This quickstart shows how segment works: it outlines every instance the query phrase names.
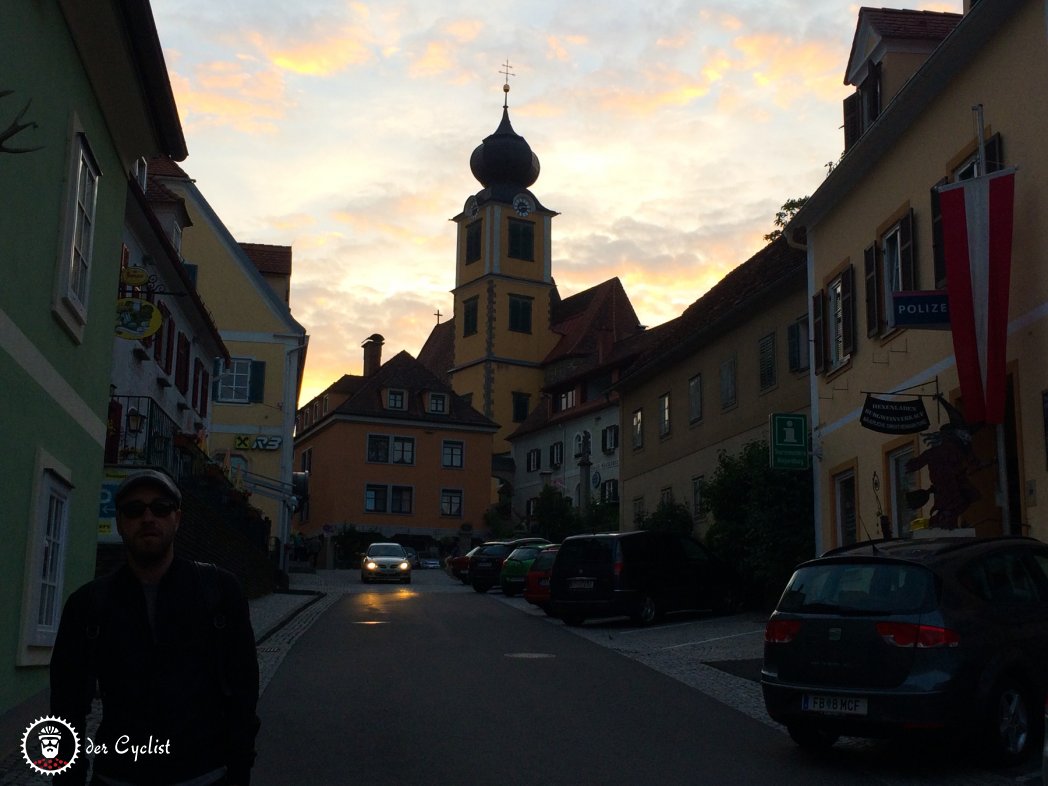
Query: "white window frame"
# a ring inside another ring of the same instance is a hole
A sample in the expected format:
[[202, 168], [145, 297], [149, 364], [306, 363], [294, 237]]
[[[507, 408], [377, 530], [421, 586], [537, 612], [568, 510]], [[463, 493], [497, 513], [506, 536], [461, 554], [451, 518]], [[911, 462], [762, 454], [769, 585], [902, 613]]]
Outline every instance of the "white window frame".
[[460, 469], [464, 467], [464, 457], [465, 443], [461, 440], [443, 440], [442, 445], [442, 453], [441, 460], [443, 468], [449, 468]]
[[639, 449], [643, 447], [643, 408], [634, 411], [632, 415], [632, 448]]
[[844, 316], [842, 289], [843, 285], [842, 276], [837, 276], [827, 287], [829, 341], [827, 348], [827, 368], [832, 371], [846, 364], [850, 358], [850, 354], [844, 352]]
[[734, 355], [721, 362], [720, 369], [720, 384], [721, 406], [722, 410], [730, 409], [736, 406], [738, 402], [736, 368], [736, 360]]
[[602, 431], [602, 449], [604, 453], [613, 453], [619, 447], [619, 429], [618, 425], [612, 425], [605, 427]]
[[464, 500], [463, 489], [457, 489], [441, 488], [441, 516], [446, 517], [460, 518], [463, 516]]
[[31, 529], [27, 540], [26, 567], [23, 577], [23, 601], [20, 642], [17, 665], [47, 665], [57, 632], [63, 603], [67, 537], [74, 485], [71, 471], [44, 450], [38, 450], [35, 475], [34, 502], [31, 514]]
[[884, 303], [885, 331], [894, 330], [894, 310], [892, 306], [895, 292], [902, 290], [901, 249], [901, 224], [897, 223], [882, 236], [880, 244], [881, 258], [882, 302]]
[[83, 330], [87, 321], [90, 296], [94, 238], [96, 223], [98, 192], [102, 171], [92, 151], [90, 143], [78, 120], [74, 116], [68, 173], [69, 192], [67, 197], [53, 303], [53, 309], [62, 324], [77, 342], [83, 340]]
[[670, 394], [667, 392], [659, 396], [658, 414], [659, 422], [659, 433], [660, 437], [665, 437], [669, 435], [671, 430], [670, 407], [671, 403]]
[[447, 414], [448, 410], [447, 402], [447, 395], [440, 393], [431, 393], [429, 397], [429, 412], [432, 414]]
[[[235, 357], [231, 359], [229, 368], [220, 371], [215, 402], [220, 403], [249, 403], [250, 399], [252, 359], [244, 357]], [[307, 406], [304, 410], [305, 419], [304, 426], [310, 425], [310, 407]]]
[[399, 389], [389, 389], [387, 392], [387, 409], [402, 411], [406, 409], [407, 405], [407, 398], [406, 391]]
[[399, 436], [395, 435], [391, 437], [390, 452], [390, 463], [402, 465], [414, 465], [416, 452], [414, 437]]
[[563, 463], [564, 448], [562, 440], [550, 444], [550, 451], [549, 455], [551, 468], [559, 468]]
[[531, 448], [526, 455], [526, 467], [528, 472], [535, 472], [541, 470], [541, 449], [537, 448]]

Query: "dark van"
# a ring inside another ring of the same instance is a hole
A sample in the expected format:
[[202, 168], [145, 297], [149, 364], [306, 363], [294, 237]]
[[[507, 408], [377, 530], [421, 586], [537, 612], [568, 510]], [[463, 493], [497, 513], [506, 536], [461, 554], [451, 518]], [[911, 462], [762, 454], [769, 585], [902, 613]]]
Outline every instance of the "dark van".
[[710, 609], [721, 612], [733, 609], [740, 591], [733, 572], [691, 537], [668, 532], [635, 531], [571, 536], [564, 540], [553, 566], [550, 585], [552, 612], [570, 625], [579, 625], [588, 618], [627, 615], [639, 624], [647, 624], [666, 612], [679, 610]]

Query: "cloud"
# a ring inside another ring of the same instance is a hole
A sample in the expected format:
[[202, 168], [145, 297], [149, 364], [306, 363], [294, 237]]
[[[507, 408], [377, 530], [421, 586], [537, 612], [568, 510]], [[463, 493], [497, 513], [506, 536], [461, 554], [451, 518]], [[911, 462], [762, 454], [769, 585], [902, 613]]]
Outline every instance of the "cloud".
[[196, 67], [190, 76], [177, 72], [170, 72], [170, 80], [185, 131], [194, 131], [207, 127], [230, 127], [246, 134], [275, 134], [293, 103], [288, 99], [282, 77], [277, 72], [266, 70], [251, 70], [236, 62], [209, 62]]

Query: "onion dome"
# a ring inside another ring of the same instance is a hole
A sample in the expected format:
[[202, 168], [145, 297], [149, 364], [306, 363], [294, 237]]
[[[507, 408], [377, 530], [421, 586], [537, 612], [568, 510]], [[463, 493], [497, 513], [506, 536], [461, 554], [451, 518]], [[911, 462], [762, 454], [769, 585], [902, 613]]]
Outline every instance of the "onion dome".
[[509, 186], [515, 189], [526, 189], [537, 180], [540, 170], [539, 160], [523, 137], [516, 134], [509, 120], [508, 108], [504, 106], [503, 118], [495, 132], [486, 138], [473, 152], [470, 159], [470, 167], [473, 174], [484, 187]]

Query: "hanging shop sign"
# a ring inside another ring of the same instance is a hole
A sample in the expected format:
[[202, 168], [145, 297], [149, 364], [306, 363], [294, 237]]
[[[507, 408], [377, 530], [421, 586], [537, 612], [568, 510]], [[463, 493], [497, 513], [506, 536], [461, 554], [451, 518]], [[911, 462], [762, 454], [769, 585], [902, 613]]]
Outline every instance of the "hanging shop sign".
[[145, 268], [137, 267], [126, 267], [121, 270], [120, 277], [120, 283], [126, 286], [144, 286], [149, 282], [150, 276], [149, 272]]
[[860, 422], [863, 427], [880, 433], [898, 435], [919, 433], [928, 429], [930, 424], [927, 413], [921, 398], [899, 401], [881, 399], [867, 394], [861, 413]]
[[160, 311], [155, 305], [144, 299], [138, 298], [121, 298], [116, 301], [116, 316], [115, 333], [117, 337], [129, 340], [139, 340], [153, 335], [159, 330], [162, 324], [162, 315]]

